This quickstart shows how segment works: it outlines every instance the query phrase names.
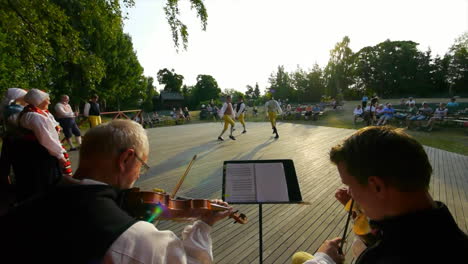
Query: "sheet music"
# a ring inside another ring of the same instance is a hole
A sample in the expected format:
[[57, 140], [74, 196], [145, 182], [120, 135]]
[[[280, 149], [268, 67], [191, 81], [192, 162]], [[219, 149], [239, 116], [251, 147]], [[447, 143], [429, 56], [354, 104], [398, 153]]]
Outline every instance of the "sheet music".
[[289, 200], [287, 184], [283, 166], [283, 163], [256, 163], [255, 166], [256, 186], [257, 196], [257, 201], [262, 202], [288, 202]]
[[226, 171], [225, 194], [225, 201], [230, 202], [255, 202], [256, 200], [255, 176], [254, 165], [253, 163], [235, 164], [231, 163], [226, 165]]
[[226, 165], [225, 192], [225, 201], [230, 202], [288, 202], [289, 198], [287, 184], [283, 165], [280, 161], [279, 163], [230, 163]]

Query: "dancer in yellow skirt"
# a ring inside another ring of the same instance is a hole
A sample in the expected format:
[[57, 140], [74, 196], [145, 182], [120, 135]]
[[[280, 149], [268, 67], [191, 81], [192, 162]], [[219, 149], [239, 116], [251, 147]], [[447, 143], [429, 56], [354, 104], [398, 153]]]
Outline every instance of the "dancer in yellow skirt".
[[224, 121], [224, 127], [221, 133], [218, 138], [218, 140], [223, 141], [225, 140], [222, 137], [222, 136], [226, 130], [227, 130], [229, 125], [231, 125], [229, 138], [233, 139], [231, 140], [236, 140], [235, 138], [232, 134], [234, 130], [235, 122], [233, 121], [234, 115], [235, 114], [231, 103], [232, 99], [230, 95], [228, 95], [226, 99], [226, 101], [223, 105], [222, 109], [220, 110], [219, 115]]
[[242, 96], [241, 96], [238, 98], [239, 102], [237, 103], [236, 112], [236, 120], [239, 120], [243, 127], [243, 132], [241, 133], [245, 133], [247, 132], [246, 130], [245, 117], [245, 113], [246, 109], [245, 104], [243, 100], [244, 100]]
[[277, 113], [281, 115], [282, 114], [282, 110], [278, 102], [272, 97], [265, 105], [265, 110], [270, 121], [272, 126], [273, 132], [273, 134], [276, 134], [275, 139], [279, 138], [279, 135], [276, 126], [276, 119]]

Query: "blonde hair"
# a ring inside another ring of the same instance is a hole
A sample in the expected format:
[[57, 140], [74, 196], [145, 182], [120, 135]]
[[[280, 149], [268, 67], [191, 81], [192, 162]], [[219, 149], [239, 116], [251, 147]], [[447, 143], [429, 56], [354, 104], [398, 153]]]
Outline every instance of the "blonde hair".
[[133, 121], [127, 120], [113, 120], [113, 121], [100, 125], [91, 129], [85, 134], [80, 151], [80, 160], [91, 157], [106, 158], [111, 158], [128, 149], [134, 149], [137, 155], [141, 157], [149, 155], [149, 144], [146, 132], [141, 125]]

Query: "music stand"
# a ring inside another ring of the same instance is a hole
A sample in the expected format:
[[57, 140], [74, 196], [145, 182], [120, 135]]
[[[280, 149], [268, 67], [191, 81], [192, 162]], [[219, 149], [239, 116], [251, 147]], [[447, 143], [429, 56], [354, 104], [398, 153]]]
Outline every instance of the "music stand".
[[[260, 263], [263, 263], [262, 216], [262, 204], [282, 204], [303, 203], [302, 198], [293, 161], [288, 159], [283, 159], [279, 160], [238, 160], [224, 161], [223, 174], [222, 199], [231, 204], [258, 204], [259, 224], [259, 257]], [[262, 184], [269, 190], [263, 191]], [[276, 197], [271, 193], [277, 193], [279, 197]], [[237, 195], [239, 191], [244, 193], [240, 195]], [[237, 180], [239, 184], [235, 186]], [[283, 170], [279, 170], [282, 166]], [[274, 180], [270, 180], [270, 176]], [[268, 181], [264, 180], [268, 177]]]

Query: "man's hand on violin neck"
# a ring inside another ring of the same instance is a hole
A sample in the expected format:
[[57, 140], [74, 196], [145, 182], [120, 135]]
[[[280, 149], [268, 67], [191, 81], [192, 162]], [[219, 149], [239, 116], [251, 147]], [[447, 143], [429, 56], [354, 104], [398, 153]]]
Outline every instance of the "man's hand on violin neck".
[[211, 226], [212, 226], [217, 222], [229, 216], [232, 212], [232, 207], [229, 206], [229, 204], [221, 200], [211, 200], [212, 203], [220, 205], [226, 207], [230, 208], [229, 210], [221, 211], [209, 211], [204, 214], [200, 217], [200, 220]]
[[338, 189], [337, 189], [335, 193], [335, 197], [338, 201], [344, 205], [348, 204], [347, 203], [351, 198], [349, 191], [347, 187], [342, 187]]
[[339, 246], [342, 239], [338, 237], [331, 240], [326, 240], [322, 245], [317, 251], [317, 252], [321, 252], [326, 254], [331, 258], [337, 263], [339, 264], [344, 262], [344, 255], [339, 253]]

